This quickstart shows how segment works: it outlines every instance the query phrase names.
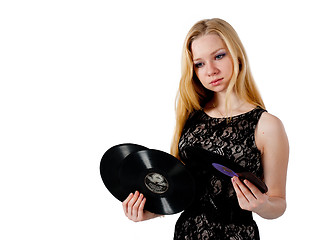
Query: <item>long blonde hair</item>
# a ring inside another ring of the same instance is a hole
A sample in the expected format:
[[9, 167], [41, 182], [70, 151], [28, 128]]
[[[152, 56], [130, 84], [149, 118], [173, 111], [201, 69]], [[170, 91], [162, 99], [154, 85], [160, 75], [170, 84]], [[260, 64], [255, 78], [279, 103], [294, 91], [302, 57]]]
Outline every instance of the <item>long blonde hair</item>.
[[207, 19], [199, 21], [189, 31], [184, 42], [182, 56], [182, 70], [178, 93], [176, 100], [176, 125], [171, 146], [171, 154], [178, 158], [179, 156], [178, 144], [181, 136], [184, 125], [190, 114], [196, 110], [202, 109], [205, 105], [213, 96], [213, 92], [205, 88], [198, 79], [194, 71], [194, 67], [191, 49], [192, 42], [199, 37], [212, 33], [216, 33], [225, 43], [232, 58], [233, 64], [233, 73], [226, 94], [226, 109], [230, 108], [229, 96], [234, 91], [239, 97], [247, 102], [265, 109], [263, 101], [257, 88], [251, 73], [246, 53], [244, 48], [236, 32], [231, 25], [222, 19], [215, 18], [213, 19]]

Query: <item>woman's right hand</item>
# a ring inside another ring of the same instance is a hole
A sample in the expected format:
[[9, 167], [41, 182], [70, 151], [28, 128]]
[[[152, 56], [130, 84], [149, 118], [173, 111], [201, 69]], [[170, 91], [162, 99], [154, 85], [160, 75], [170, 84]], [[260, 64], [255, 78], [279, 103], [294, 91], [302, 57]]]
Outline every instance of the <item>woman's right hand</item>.
[[125, 215], [131, 220], [135, 222], [143, 221], [157, 217], [162, 215], [155, 214], [148, 211], [144, 210], [145, 202], [146, 204], [146, 199], [143, 195], [143, 194], [136, 191], [135, 194], [131, 193], [129, 195], [125, 201], [124, 200], [122, 204]]

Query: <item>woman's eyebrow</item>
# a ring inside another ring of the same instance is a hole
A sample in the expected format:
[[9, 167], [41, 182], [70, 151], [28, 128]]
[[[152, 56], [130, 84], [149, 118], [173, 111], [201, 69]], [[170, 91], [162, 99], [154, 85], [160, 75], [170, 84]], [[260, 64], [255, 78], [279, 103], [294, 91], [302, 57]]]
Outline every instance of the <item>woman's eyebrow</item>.
[[220, 48], [216, 50], [209, 55], [215, 55], [218, 51], [223, 50], [225, 50], [225, 48]]
[[[211, 55], [215, 55], [218, 51], [223, 50], [225, 50], [225, 48], [218, 48], [218, 49], [214, 51], [211, 53], [209, 54]], [[195, 59], [192, 60], [195, 61], [202, 59], [200, 58], [197, 58]]]

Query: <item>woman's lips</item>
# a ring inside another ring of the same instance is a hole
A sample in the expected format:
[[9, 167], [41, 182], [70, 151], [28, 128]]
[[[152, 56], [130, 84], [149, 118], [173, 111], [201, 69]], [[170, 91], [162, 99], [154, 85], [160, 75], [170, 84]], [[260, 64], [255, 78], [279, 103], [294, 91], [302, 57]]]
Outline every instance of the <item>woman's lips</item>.
[[218, 79], [217, 79], [210, 82], [210, 83], [212, 86], [216, 86], [220, 84], [220, 82], [224, 79], [222, 78]]

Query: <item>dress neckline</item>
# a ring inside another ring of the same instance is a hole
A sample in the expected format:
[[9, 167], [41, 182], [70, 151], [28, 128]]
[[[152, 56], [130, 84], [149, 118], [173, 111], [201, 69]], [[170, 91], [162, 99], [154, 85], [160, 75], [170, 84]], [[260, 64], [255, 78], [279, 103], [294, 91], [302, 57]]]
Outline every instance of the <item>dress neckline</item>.
[[257, 105], [256, 107], [251, 110], [250, 110], [246, 112], [242, 113], [229, 117], [213, 117], [208, 114], [203, 110], [205, 109], [201, 109], [201, 110], [204, 114], [206, 116], [212, 119], [218, 119], [222, 120], [230, 118], [233, 118], [231, 119], [243, 116], [253, 112], [258, 109], [260, 109], [259, 105], [258, 107]]

